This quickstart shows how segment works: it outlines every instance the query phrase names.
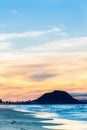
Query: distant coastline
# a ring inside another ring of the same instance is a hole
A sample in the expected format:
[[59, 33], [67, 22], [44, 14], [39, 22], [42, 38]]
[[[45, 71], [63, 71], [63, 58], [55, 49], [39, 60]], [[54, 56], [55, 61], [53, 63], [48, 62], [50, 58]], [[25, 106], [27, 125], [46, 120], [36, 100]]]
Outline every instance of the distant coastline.
[[43, 94], [42, 96], [37, 99], [33, 100], [23, 101], [14, 101], [16, 102], [10, 101], [2, 101], [4, 100], [0, 99], [0, 105], [31, 105], [36, 104], [34, 105], [39, 104], [87, 104], [87, 102], [83, 102], [76, 99], [71, 96], [71, 95], [64, 91], [56, 90], [55, 91], [48, 93]]

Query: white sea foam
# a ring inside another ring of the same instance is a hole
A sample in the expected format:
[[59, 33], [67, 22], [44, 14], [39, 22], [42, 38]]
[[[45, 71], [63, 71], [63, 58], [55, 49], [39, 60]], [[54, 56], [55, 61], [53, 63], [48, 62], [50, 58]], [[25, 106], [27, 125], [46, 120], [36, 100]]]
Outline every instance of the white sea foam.
[[49, 118], [47, 119], [51, 118], [53, 119], [53, 118], [58, 116], [54, 113], [41, 112], [38, 112], [34, 114], [36, 116], [34, 117], [43, 118]]
[[[48, 120], [45, 120], [39, 122], [46, 123], [47, 124], [48, 123], [52, 125], [50, 126], [46, 125], [48, 126], [43, 126], [43, 128], [51, 129], [56, 130], [64, 130], [62, 129], [67, 130], [87, 130], [87, 122], [85, 121], [79, 121], [71, 120], [61, 119], [59, 118], [58, 120], [58, 115], [57, 115], [54, 113], [39, 112], [34, 114], [32, 114], [36, 117], [41, 118], [45, 118], [46, 119], [47, 117]], [[50, 120], [48, 119], [52, 119], [53, 120]]]
[[[56, 130], [56, 129], [59, 130], [57, 129], [64, 130], [62, 129], [67, 130], [87, 130], [87, 122], [83, 121], [77, 121], [71, 120], [59, 119], [56, 119], [52, 120], [42, 121], [40, 122], [46, 123], [50, 123], [51, 125], [51, 126], [42, 126], [45, 128]], [[59, 124], [57, 125], [53, 125], [52, 127], [52, 123], [53, 124]], [[61, 124], [61, 125], [60, 126], [60, 124]]]
[[20, 109], [13, 109], [16, 111], [25, 112], [30, 112], [28, 110]]

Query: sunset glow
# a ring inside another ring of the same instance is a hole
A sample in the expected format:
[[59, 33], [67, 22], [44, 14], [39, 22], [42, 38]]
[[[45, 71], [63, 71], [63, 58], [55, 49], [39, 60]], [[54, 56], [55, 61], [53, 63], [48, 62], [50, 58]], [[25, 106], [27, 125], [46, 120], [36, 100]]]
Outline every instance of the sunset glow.
[[[79, 94], [76, 98], [80, 98], [81, 99], [85, 97], [79, 95], [82, 94], [87, 93], [87, 25], [86, 23], [87, 19], [85, 16], [85, 11], [87, 12], [85, 5], [86, 1], [84, 2], [80, 1], [80, 2], [73, 1], [70, 4], [68, 0], [68, 6], [62, 2], [55, 0], [50, 2], [45, 0], [42, 3], [38, 0], [33, 2], [26, 0], [13, 1], [13, 3], [9, 0], [7, 2], [4, 0], [1, 2], [0, 0], [0, 6], [3, 5], [0, 12], [0, 70], [0, 98], [4, 100], [11, 100], [15, 101], [20, 100], [30, 100], [34, 99], [47, 92], [55, 90], [64, 90], [70, 93], [74, 93]], [[78, 10], [76, 7], [78, 4]], [[77, 13], [73, 13], [74, 10]], [[61, 6], [62, 10], [59, 8]], [[61, 11], [61, 16], [60, 14]]]

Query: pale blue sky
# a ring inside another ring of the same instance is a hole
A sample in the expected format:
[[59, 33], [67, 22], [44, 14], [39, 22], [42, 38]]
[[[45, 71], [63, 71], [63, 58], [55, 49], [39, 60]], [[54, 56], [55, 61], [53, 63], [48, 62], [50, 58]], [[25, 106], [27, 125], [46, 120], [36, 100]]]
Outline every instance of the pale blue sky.
[[[4, 35], [4, 39], [0, 41], [1, 46], [8, 44], [8, 47], [7, 47], [9, 50], [9, 47], [17, 50], [22, 49], [29, 47], [39, 46], [45, 44], [59, 40], [72, 39], [76, 38], [85, 37], [87, 36], [87, 1], [85, 0], [1, 0], [0, 3], [0, 36], [1, 38], [3, 34]], [[41, 34], [37, 36], [27, 36], [23, 37], [23, 35], [21, 37], [21, 38], [14, 37], [10, 38], [7, 38], [6, 35], [10, 35], [16, 33], [14, 34], [19, 35], [23, 34], [27, 32], [32, 33], [32, 30], [34, 34], [35, 33], [41, 32], [39, 33], [45, 32], [45, 34]], [[83, 44], [83, 48], [82, 45], [78, 50], [82, 50], [81, 49], [81, 47], [84, 51], [85, 46]], [[76, 52], [77, 50], [78, 49], [74, 49]], [[51, 32], [46, 32], [46, 31], [50, 31]], [[66, 48], [65, 53], [67, 50]], [[4, 41], [4, 45], [3, 43]]]
[[0, 34], [17, 33], [21, 33], [35, 31], [45, 31], [50, 30], [56, 28], [61, 29], [61, 34], [59, 33], [53, 32], [43, 35], [39, 37], [35, 37], [17, 38], [12, 38], [9, 40], [4, 40], [5, 44], [6, 42], [10, 42], [11, 43], [13, 48], [15, 49], [17, 48], [18, 49], [23, 48], [29, 46], [36, 46], [56, 40], [63, 39], [72, 38], [83, 37], [87, 35], [87, 1], [85, 0], [4, 0], [0, 1]]
[[87, 24], [86, 26], [87, 20], [87, 8], [86, 10], [87, 5], [87, 1], [85, 0], [1, 0], [0, 3], [0, 33], [4, 33], [21, 32], [35, 30], [46, 30], [52, 27], [59, 27], [64, 26], [64, 32], [65, 30], [68, 34], [69, 32], [70, 37], [83, 36], [85, 36], [87, 32]]

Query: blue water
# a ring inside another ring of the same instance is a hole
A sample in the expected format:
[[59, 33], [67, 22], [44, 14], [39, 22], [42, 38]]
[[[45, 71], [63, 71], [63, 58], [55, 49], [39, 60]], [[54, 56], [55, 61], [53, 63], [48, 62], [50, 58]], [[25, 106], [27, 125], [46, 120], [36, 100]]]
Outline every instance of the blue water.
[[78, 105], [23, 105], [9, 106], [11, 108], [22, 110], [26, 110], [30, 112], [36, 112], [34, 113], [42, 112], [40, 113], [44, 112], [48, 113], [52, 114], [50, 113], [54, 114], [55, 117], [53, 118], [57, 118], [57, 117], [59, 118], [71, 120], [83, 121], [87, 121], [87, 105], [85, 104], [82, 104]]

